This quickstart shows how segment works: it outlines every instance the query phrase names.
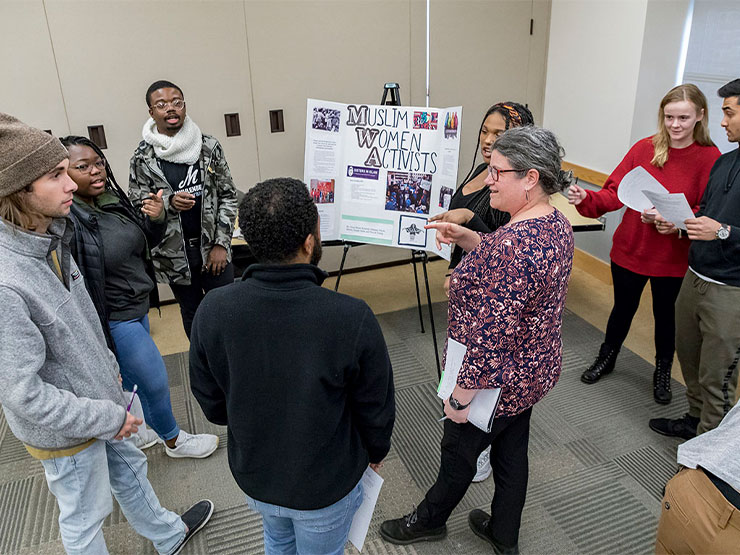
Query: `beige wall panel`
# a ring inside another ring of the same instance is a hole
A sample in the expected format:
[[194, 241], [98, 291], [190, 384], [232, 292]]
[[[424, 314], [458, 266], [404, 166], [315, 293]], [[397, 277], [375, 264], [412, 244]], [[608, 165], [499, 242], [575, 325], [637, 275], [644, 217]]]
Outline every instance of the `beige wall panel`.
[[[101, 124], [105, 126], [108, 148], [106, 153], [120, 184], [125, 187], [128, 181], [128, 160], [141, 139], [141, 129], [148, 115], [144, 97], [147, 86], [158, 78], [171, 80], [183, 88], [189, 114], [205, 133], [216, 136], [223, 145], [237, 187], [245, 190], [255, 182], [258, 175], [243, 3], [239, 1], [106, 1], [46, 0], [47, 10], [72, 132], [87, 136], [87, 126]], [[240, 113], [242, 136], [226, 138], [223, 113]]]
[[[313, 98], [345, 102], [380, 103], [384, 82], [395, 81], [400, 84], [402, 103], [410, 104], [409, 80], [409, 2], [405, 0], [297, 1], [278, 0], [266, 1], [246, 0], [245, 4], [251, 68], [254, 86], [254, 101], [261, 174], [262, 179], [281, 176], [303, 177], [305, 134], [306, 98]], [[351, 250], [347, 259], [347, 267], [356, 267], [409, 257], [410, 253], [402, 249], [363, 246]], [[270, 133], [269, 110], [284, 109], [285, 133]], [[341, 255], [341, 248], [327, 248], [321, 266], [327, 270], [338, 270]]]
[[[538, 1], [535, 36], [529, 34], [530, 20], [533, 16], [533, 3], [526, 0], [433, 0], [431, 4], [430, 105], [440, 107], [462, 104], [463, 115], [460, 158], [458, 175], [461, 180], [470, 168], [482, 116], [487, 108], [496, 102], [510, 100], [529, 104], [537, 121], [542, 122], [541, 106], [543, 97], [544, 69], [548, 27], [546, 18], [549, 12], [549, 2]], [[413, 2], [413, 20], [419, 24], [413, 31], [424, 33], [425, 2]], [[483, 160], [478, 155], [477, 163]]]
[[[395, 81], [400, 83], [402, 103], [409, 104], [409, 5], [405, 0], [299, 1], [245, 1], [252, 78], [254, 83], [254, 100], [261, 173], [263, 179], [279, 176], [303, 177], [306, 99], [313, 98], [345, 102], [380, 103], [384, 82]], [[268, 111], [275, 109], [284, 109], [285, 133], [270, 133]]]
[[656, 132], [658, 107], [663, 96], [676, 85], [676, 78], [681, 52], [684, 27], [690, 6], [690, 0], [675, 0], [668, 2], [661, 0], [649, 0], [646, 13], [645, 27], [631, 134], [631, 143]]
[[631, 146], [631, 134], [643, 43], [648, 0], [553, 0], [550, 26], [544, 116], [544, 124], [558, 135], [566, 151], [565, 160], [609, 175]]
[[51, 42], [49, 36], [42, 0], [1, 0], [0, 5], [0, 82], [0, 111], [12, 114], [29, 124], [44, 129], [51, 129], [54, 134], [60, 136], [68, 133], [68, 127], [59, 82], [57, 76]]

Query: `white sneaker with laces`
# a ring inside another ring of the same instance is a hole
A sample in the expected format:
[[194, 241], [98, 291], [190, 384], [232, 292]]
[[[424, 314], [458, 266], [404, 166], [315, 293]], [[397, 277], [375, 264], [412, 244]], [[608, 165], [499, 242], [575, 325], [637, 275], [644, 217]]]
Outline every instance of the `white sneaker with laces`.
[[171, 449], [165, 443], [165, 451], [168, 456], [174, 458], [205, 458], [211, 455], [217, 449], [219, 442], [218, 436], [210, 434], [198, 434], [194, 435], [181, 430], [176, 441], [175, 448]]
[[490, 462], [490, 451], [491, 447], [490, 446], [480, 454], [477, 460], [477, 472], [472, 481], [475, 483], [483, 481], [489, 477], [492, 472], [492, 468]]
[[161, 441], [157, 433], [152, 428], [140, 428], [137, 433], [132, 435], [135, 444], [138, 449], [143, 450], [147, 449], [155, 445]]

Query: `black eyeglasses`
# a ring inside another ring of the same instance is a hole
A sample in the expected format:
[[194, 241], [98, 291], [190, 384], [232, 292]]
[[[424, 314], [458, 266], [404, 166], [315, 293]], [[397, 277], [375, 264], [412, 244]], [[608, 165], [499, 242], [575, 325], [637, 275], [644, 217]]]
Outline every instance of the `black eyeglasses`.
[[494, 181], [498, 181], [500, 178], [500, 174], [511, 172], [517, 172], [522, 173], [528, 170], [514, 169], [509, 169], [501, 170], [493, 166], [488, 165], [488, 174], [492, 177]]

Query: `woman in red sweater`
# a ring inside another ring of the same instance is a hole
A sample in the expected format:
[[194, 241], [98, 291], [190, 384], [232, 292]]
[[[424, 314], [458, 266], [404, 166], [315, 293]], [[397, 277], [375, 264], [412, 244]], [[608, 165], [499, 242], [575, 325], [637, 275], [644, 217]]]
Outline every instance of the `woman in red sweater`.
[[[668, 404], [672, 397], [670, 383], [675, 343], [674, 305], [688, 264], [689, 239], [676, 235], [660, 235], [654, 226], [654, 214], [637, 212], [628, 207], [614, 235], [610, 254], [614, 293], [614, 305], [607, 324], [605, 339], [594, 362], [580, 377], [583, 382], [592, 384], [613, 370], [619, 350], [628, 332], [643, 290], [649, 279], [651, 286], [655, 327], [656, 367], [653, 376], [653, 391], [655, 402]], [[579, 213], [588, 217], [597, 217], [623, 207], [616, 194], [623, 176], [635, 167], [642, 166], [671, 193], [684, 193], [690, 206], [697, 211], [713, 164], [720, 154], [710, 137], [707, 125], [707, 102], [702, 92], [694, 84], [684, 84], [671, 89], [661, 101], [658, 116], [659, 128], [657, 133], [636, 143], [609, 177], [600, 191], [590, 191], [573, 184], [568, 191], [569, 202], [575, 205]]]

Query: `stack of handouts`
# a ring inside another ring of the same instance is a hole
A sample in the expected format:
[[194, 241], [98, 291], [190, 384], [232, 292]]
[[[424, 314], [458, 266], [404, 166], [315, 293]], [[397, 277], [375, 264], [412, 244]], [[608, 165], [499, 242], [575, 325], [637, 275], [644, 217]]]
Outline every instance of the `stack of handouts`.
[[621, 202], [633, 210], [641, 212], [655, 208], [664, 219], [678, 227], [685, 230], [685, 220], [694, 218], [695, 216], [684, 194], [680, 193], [669, 193], [644, 167], [638, 166], [626, 174], [618, 186], [618, 197]]

